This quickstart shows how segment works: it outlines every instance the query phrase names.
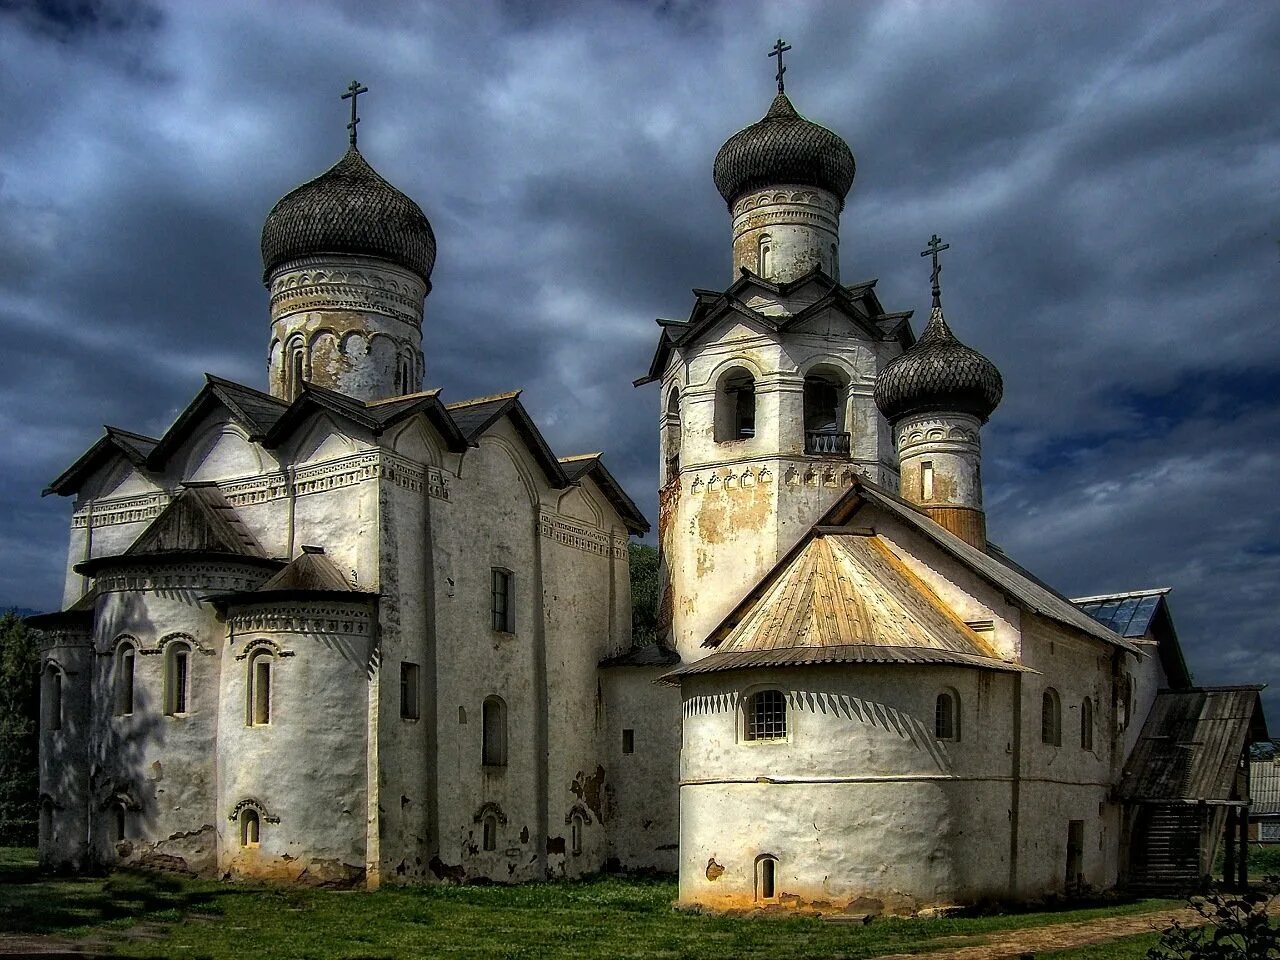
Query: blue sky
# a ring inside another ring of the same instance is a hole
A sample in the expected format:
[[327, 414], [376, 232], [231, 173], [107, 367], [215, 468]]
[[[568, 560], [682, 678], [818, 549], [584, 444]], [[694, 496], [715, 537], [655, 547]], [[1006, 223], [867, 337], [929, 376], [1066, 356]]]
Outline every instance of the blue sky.
[[158, 435], [212, 372], [263, 387], [268, 317], [257, 246], [261, 222], [278, 196], [332, 164], [345, 147], [343, 88], [355, 76], [371, 88], [361, 100], [361, 147], [373, 166], [424, 206], [440, 243], [424, 331], [428, 381], [454, 399], [516, 387], [559, 453], [605, 448], [608, 464], [652, 517], [657, 476], [656, 397], [629, 384], [646, 369], [659, 316], [683, 316], [693, 288], [730, 282], [729, 218], [711, 180], [711, 160], [726, 137], [763, 114], [773, 93], [772, 41], [788, 39], [788, 90], [799, 110], [848, 139], [859, 169], [842, 221], [843, 277], [876, 277], [887, 310], [928, 307], [928, 266], [917, 254], [934, 231], [950, 242], [944, 279], [948, 317], [957, 333], [1000, 365], [1007, 389], [983, 439], [990, 534], [1016, 558], [1070, 595], [1172, 585], [1174, 613], [1197, 679], [1215, 683], [1280, 679], [1280, 648], [1272, 637], [1280, 610], [1280, 501], [1271, 493], [1280, 465], [1280, 339], [1275, 333], [1280, 257], [1280, 107], [1273, 81], [1280, 54], [1280, 8], [1270, 4], [1002, 3], [274, 3], [0, 2], [0, 321], [9, 360], [0, 388], [0, 603], [47, 609], [58, 604], [70, 504], [38, 492], [109, 424]]

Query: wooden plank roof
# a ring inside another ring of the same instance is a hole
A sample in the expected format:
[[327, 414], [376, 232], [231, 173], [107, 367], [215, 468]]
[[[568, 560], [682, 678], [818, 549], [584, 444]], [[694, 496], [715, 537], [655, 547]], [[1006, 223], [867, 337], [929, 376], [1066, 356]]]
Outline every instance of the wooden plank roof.
[[1125, 768], [1117, 792], [1121, 799], [1137, 802], [1222, 801], [1242, 798], [1233, 796], [1236, 774], [1249, 742], [1268, 737], [1259, 694], [1261, 686], [1238, 686], [1159, 691]]

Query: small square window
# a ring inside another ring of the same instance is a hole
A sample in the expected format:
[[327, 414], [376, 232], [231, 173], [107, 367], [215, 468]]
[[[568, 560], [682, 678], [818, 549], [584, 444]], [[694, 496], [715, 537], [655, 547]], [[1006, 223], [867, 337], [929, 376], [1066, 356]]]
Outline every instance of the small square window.
[[786, 714], [786, 698], [781, 690], [764, 690], [749, 697], [745, 722], [745, 739], [749, 741], [783, 739], [787, 737]]
[[401, 718], [415, 720], [420, 719], [419, 692], [419, 665], [409, 662], [402, 662], [400, 673], [400, 712]]
[[634, 729], [624, 729], [622, 732], [622, 752], [629, 755], [634, 753]]

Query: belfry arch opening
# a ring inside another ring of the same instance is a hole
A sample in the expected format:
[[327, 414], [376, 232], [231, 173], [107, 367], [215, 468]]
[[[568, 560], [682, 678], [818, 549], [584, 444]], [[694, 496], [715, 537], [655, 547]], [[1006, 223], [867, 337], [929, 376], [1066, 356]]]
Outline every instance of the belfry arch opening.
[[682, 437], [682, 430], [679, 389], [673, 387], [669, 395], [664, 412], [662, 430], [662, 450], [664, 473], [664, 484], [679, 475], [680, 452]]
[[846, 421], [846, 412], [848, 393], [848, 380], [842, 371], [833, 366], [824, 364], [813, 368], [805, 375], [803, 392], [804, 412], [805, 452], [811, 455], [847, 455], [850, 451], [850, 435]]
[[755, 434], [756, 396], [755, 379], [749, 371], [741, 367], [732, 367], [721, 376], [716, 393], [715, 426], [715, 441], [728, 442], [753, 438]]

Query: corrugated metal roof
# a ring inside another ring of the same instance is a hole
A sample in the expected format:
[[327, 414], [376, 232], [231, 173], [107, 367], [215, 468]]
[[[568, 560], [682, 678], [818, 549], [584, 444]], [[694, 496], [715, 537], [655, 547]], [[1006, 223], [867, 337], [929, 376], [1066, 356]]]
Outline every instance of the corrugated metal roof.
[[1259, 815], [1273, 815], [1280, 814], [1280, 763], [1274, 760], [1254, 761], [1250, 763], [1250, 785], [1251, 813]]
[[1138, 639], [1145, 637], [1162, 600], [1171, 588], [1161, 588], [1154, 590], [1083, 598], [1072, 600], [1078, 607], [1096, 620], [1124, 637]]
[[955, 665], [1002, 671], [1035, 673], [1023, 666], [988, 657], [935, 648], [865, 644], [848, 644], [831, 646], [779, 648], [713, 653], [702, 659], [683, 666], [665, 675], [662, 680], [671, 683], [677, 682], [680, 677], [726, 671], [765, 667], [849, 664]]
[[1134, 801], [1232, 800], [1237, 767], [1250, 739], [1267, 738], [1257, 686], [1159, 690], [1124, 772], [1117, 793], [1122, 799]]

